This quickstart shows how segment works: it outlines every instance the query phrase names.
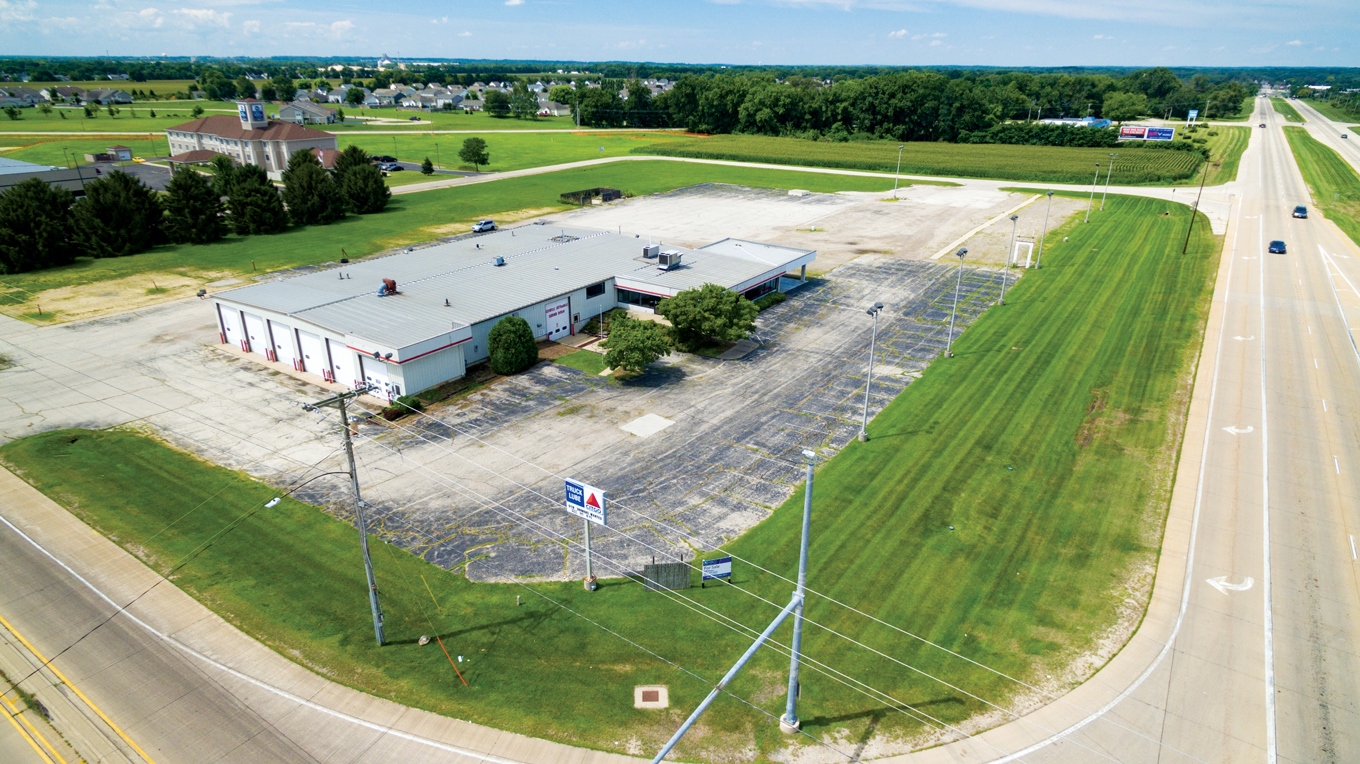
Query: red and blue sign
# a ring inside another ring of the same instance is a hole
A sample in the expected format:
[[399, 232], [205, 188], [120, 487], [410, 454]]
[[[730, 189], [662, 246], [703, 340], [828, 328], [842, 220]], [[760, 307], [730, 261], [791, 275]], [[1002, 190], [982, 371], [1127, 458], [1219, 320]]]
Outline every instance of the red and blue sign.
[[1148, 127], [1146, 133], [1145, 140], [1154, 141], [1170, 141], [1174, 139], [1175, 135], [1175, 127]]
[[567, 512], [600, 525], [606, 525], [607, 513], [607, 500], [604, 492], [594, 487], [572, 479], [565, 479], [565, 495]]

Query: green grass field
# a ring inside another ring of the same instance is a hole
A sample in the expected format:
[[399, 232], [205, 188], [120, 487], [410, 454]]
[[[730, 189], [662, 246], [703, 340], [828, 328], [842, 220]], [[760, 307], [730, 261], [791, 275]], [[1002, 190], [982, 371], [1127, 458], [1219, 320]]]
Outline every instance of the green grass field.
[[[1041, 270], [1027, 272], [1003, 307], [986, 312], [955, 344], [956, 358], [938, 361], [873, 420], [869, 443], [853, 442], [821, 468], [817, 479], [810, 572], [812, 587], [1001, 671], [1059, 688], [1071, 685], [1063, 670], [1113, 624], [1128, 597], [1145, 598], [1151, 583], [1180, 444], [1193, 369], [1210, 300], [1220, 241], [1199, 225], [1188, 258], [1179, 254], [1189, 211], [1160, 201], [1114, 197], [1107, 212], [1059, 231]], [[380, 543], [373, 551], [391, 645], [374, 646], [353, 528], [292, 500], [261, 510], [278, 491], [130, 432], [62, 430], [0, 446], [0, 460], [153, 567], [250, 634], [306, 666], [379, 696], [505, 729], [615, 751], [636, 740], [648, 752], [666, 738], [748, 641], [631, 581], [614, 578], [589, 595], [575, 582], [477, 586]], [[987, 710], [981, 703], [808, 625], [804, 653], [951, 725]], [[804, 666], [800, 711], [809, 734], [858, 741], [873, 735], [912, 736], [926, 729], [905, 712], [859, 694]], [[807, 616], [998, 704], [1016, 697], [1017, 687], [996, 675], [812, 597]], [[685, 758], [709, 760], [744, 749], [767, 754], [789, 742], [766, 717], [723, 697], [680, 749]], [[775, 611], [741, 592], [786, 602], [791, 586], [737, 561], [734, 587], [693, 588], [679, 595], [758, 629]], [[734, 554], [789, 576], [796, 566], [801, 489], [764, 522], [727, 547]], [[763, 650], [729, 689], [772, 714], [781, 712], [787, 659]], [[632, 686], [643, 682], [670, 685], [672, 709], [660, 714], [632, 709]], [[703, 676], [687, 676], [543, 598], [550, 598]], [[416, 646], [419, 634], [441, 634], [451, 654], [471, 657], [464, 689], [436, 645]]]
[[[204, 281], [336, 260], [343, 256], [361, 257], [392, 247], [468, 231], [471, 222], [484, 217], [510, 214], [519, 217], [566, 209], [558, 197], [564, 192], [601, 186], [615, 187], [640, 196], [707, 181], [776, 188], [799, 188], [830, 192], [841, 190], [882, 191], [892, 186], [882, 178], [823, 175], [791, 171], [722, 167], [659, 161], [622, 163], [510, 179], [394, 197], [384, 213], [366, 216], [352, 216], [329, 226], [293, 228], [272, 237], [229, 237], [210, 245], [165, 245], [136, 256], [95, 260], [85, 258], [70, 266], [29, 273], [0, 276], [0, 311], [44, 323], [69, 319], [42, 292], [161, 272], [192, 278], [165, 295], [166, 300], [191, 295]], [[34, 315], [34, 307], [47, 300], [43, 316]], [[402, 174], [424, 178], [416, 171]]]
[[1357, 114], [1344, 111], [1326, 100], [1320, 99], [1307, 99], [1307, 103], [1326, 117], [1334, 121], [1341, 123], [1353, 122], [1357, 119]]
[[[914, 142], [905, 144], [901, 164], [901, 173], [1075, 183], [1089, 183], [1096, 163], [1106, 164], [1111, 150], [1101, 148], [1084, 148]], [[636, 153], [858, 169], [892, 173], [896, 167], [899, 143], [887, 141], [841, 143], [761, 136], [721, 135], [697, 139], [639, 147]], [[1165, 183], [1192, 177], [1200, 165], [1200, 156], [1191, 152], [1121, 147], [1112, 182], [1124, 184]]]
[[1312, 195], [1314, 206], [1322, 211], [1327, 218], [1335, 223], [1356, 243], [1360, 245], [1360, 178], [1355, 169], [1331, 148], [1316, 140], [1301, 127], [1285, 127], [1285, 133], [1292, 151]]
[[579, 350], [554, 359], [553, 362], [574, 368], [591, 375], [598, 375], [605, 370], [604, 355], [588, 350]]
[[[681, 137], [676, 134], [656, 132], [632, 133], [485, 133], [477, 135], [486, 141], [491, 163], [481, 167], [481, 171], [503, 171], [630, 154], [635, 148], [674, 142]], [[458, 152], [469, 135], [398, 135], [340, 134], [337, 142], [341, 149], [355, 143], [373, 155], [392, 155], [404, 161], [419, 161], [428, 156], [435, 165], [450, 169], [474, 169], [458, 158]]]
[[[1217, 126], [1205, 132], [1211, 157], [1205, 185], [1217, 185], [1235, 180], [1240, 164], [1241, 157], [1247, 146], [1251, 136], [1251, 127]], [[1199, 179], [1196, 175], [1177, 182], [1176, 185], [1198, 185]], [[1206, 132], [1216, 132], [1218, 134], [1210, 137]]]
[[1273, 97], [1269, 99], [1275, 112], [1285, 119], [1287, 122], [1298, 123], [1302, 123], [1306, 121], [1299, 113], [1286, 99], [1278, 97]]

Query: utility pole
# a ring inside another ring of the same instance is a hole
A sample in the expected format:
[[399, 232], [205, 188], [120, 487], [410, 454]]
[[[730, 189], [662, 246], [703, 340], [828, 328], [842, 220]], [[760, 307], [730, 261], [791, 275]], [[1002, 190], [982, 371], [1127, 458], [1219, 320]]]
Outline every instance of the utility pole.
[[348, 463], [355, 506], [356, 522], [360, 535], [361, 547], [368, 587], [370, 605], [376, 641], [379, 646], [385, 645], [383, 620], [378, 591], [371, 560], [364, 510], [367, 506], [361, 497], [356, 465], [354, 457], [346, 402], [369, 391], [372, 387], [367, 384], [350, 392], [341, 393], [313, 404], [304, 404], [304, 410], [313, 411], [324, 406], [337, 405], [340, 417], [344, 448]]
[[900, 177], [900, 165], [902, 153], [905, 147], [904, 144], [899, 146], [897, 160], [897, 164], [893, 194], [894, 199], [897, 199], [898, 184]]
[[871, 348], [869, 356], [868, 377], [866, 384], [865, 400], [863, 410], [862, 426], [858, 438], [862, 442], [866, 442], [869, 438], [867, 431], [867, 414], [870, 396], [876, 339], [877, 318], [884, 306], [882, 302], [877, 302], [866, 311], [873, 319], [873, 331], [871, 335]]
[[1085, 214], [1084, 223], [1089, 223], [1089, 214], [1093, 205], [1093, 201], [1094, 191], [1098, 185], [1099, 163], [1096, 163], [1095, 173], [1093, 177], [1093, 183], [1088, 202], [1088, 208]]
[[1009, 268], [1011, 267], [1012, 256], [1014, 251], [1014, 245], [1018, 218], [1018, 214], [1011, 214], [1010, 219], [1013, 225], [1012, 236], [1010, 240], [1010, 246], [1005, 259], [1005, 265], [1003, 269], [1003, 276], [1000, 299], [998, 304], [1004, 306], [1004, 298], [1008, 277]]
[[1041, 238], [1038, 255], [1036, 256], [1035, 269], [1039, 269], [1041, 265], [1042, 256], [1046, 239], [1047, 226], [1049, 219], [1049, 214], [1051, 211], [1051, 202], [1054, 192], [1050, 190], [1047, 193], [1048, 201], [1043, 228], [1041, 232]]
[[1196, 200], [1192, 208], [1192, 212], [1183, 248], [1182, 255], [1186, 254], [1188, 249], [1188, 245], [1197, 215], [1198, 208], [1207, 176], [1207, 172], [1210, 162], [1206, 160], [1200, 186], [1197, 195]]
[[797, 715], [796, 708], [799, 691], [799, 674], [806, 574], [809, 544], [810, 520], [814, 473], [815, 453], [811, 451], [803, 451], [806, 461], [806, 480], [798, 577], [794, 598], [798, 603], [794, 613], [793, 639], [791, 645], [790, 671], [788, 685], [788, 693], [785, 713], [780, 720], [780, 731], [791, 734], [801, 729], [801, 723]]
[[946, 357], [952, 358], [952, 343], [958, 299], [961, 286], [962, 264], [967, 252], [967, 248], [961, 248], [955, 253], [959, 260], [959, 264], [956, 288], [951, 315], [949, 334], [947, 340], [947, 344]]
[[1113, 164], [1118, 155], [1117, 153], [1110, 153], [1110, 164], [1107, 173], [1107, 183], [1104, 191], [1102, 195], [1102, 204], [1101, 211], [1104, 210], [1106, 198], [1108, 193], [1109, 186], [1112, 173]]

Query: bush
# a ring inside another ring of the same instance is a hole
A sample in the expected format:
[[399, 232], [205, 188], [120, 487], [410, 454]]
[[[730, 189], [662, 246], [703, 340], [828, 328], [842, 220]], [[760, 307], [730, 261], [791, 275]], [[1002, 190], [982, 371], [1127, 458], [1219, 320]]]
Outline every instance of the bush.
[[0, 275], [43, 269], [74, 262], [77, 251], [71, 238], [72, 220], [71, 216], [72, 194], [57, 186], [48, 184], [37, 178], [30, 178], [0, 194]]
[[174, 172], [166, 188], [167, 194], [165, 201], [166, 212], [165, 229], [170, 240], [177, 243], [191, 243], [200, 244], [218, 240], [225, 234], [225, 227], [222, 219], [223, 207], [220, 197], [213, 189], [208, 180], [197, 171], [184, 167]]
[[363, 149], [356, 145], [351, 145], [341, 152], [335, 163], [335, 179], [337, 183], [347, 211], [359, 214], [381, 213], [390, 199], [391, 193], [382, 179], [382, 172], [372, 164], [370, 156]]
[[388, 421], [393, 421], [403, 416], [413, 413], [423, 411], [424, 407], [423, 403], [418, 397], [411, 395], [404, 395], [399, 397], [381, 411], [381, 416]]
[[120, 170], [114, 171], [85, 185], [85, 197], [73, 206], [75, 237], [84, 253], [97, 258], [125, 256], [142, 252], [163, 241], [163, 210], [158, 194], [138, 179]]
[[711, 282], [700, 288], [682, 291], [674, 297], [663, 299], [655, 311], [669, 320], [672, 324], [669, 333], [676, 346], [684, 350], [691, 352], [715, 340], [733, 342], [746, 338], [755, 329], [754, 320], [760, 309], [743, 296]]
[[[628, 311], [623, 308], [615, 308], [603, 314], [604, 331], [606, 334], [614, 321], [620, 320], [628, 318]], [[581, 333], [588, 334], [601, 334], [600, 327], [601, 317], [598, 315], [591, 318], [581, 329]]]
[[653, 362], [670, 353], [670, 345], [660, 325], [652, 321], [634, 319], [625, 317], [614, 321], [608, 338], [600, 344], [607, 352], [604, 361], [606, 366], [634, 373], [640, 373]]
[[338, 186], [310, 149], [301, 149], [290, 155], [288, 167], [281, 176], [285, 186], [283, 197], [291, 221], [296, 225], [328, 224], [345, 217], [345, 203]]
[[501, 375], [511, 375], [527, 369], [536, 363], [538, 356], [537, 344], [528, 322], [517, 316], [505, 316], [493, 327], [488, 336], [489, 364], [494, 372]]
[[248, 165], [233, 169], [227, 206], [233, 231], [239, 235], [271, 234], [283, 231], [288, 226], [288, 217], [277, 189], [269, 181], [262, 168], [254, 165]]
[[781, 292], [772, 292], [761, 297], [753, 301], [758, 310], [763, 311], [768, 308], [783, 302], [787, 299], [787, 295]]

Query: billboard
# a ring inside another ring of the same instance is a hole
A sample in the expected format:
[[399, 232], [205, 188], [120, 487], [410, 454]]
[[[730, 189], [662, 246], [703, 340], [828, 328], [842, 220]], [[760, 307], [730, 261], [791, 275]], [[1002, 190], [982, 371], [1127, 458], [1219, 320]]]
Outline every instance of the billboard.
[[1145, 139], [1151, 141], [1170, 141], [1174, 139], [1175, 135], [1175, 127], [1147, 127]]
[[1118, 140], [1127, 140], [1172, 141], [1175, 135], [1175, 127], [1124, 126], [1120, 126]]
[[565, 495], [567, 512], [599, 525], [606, 525], [606, 497], [604, 492], [594, 487], [572, 479], [565, 479]]
[[248, 112], [246, 104], [242, 103], [243, 104], [238, 104], [239, 117], [242, 122], [248, 122], [249, 120]]
[[724, 578], [730, 578], [732, 570], [732, 557], [728, 557], [706, 560], [702, 560], [702, 581]]
[[1147, 128], [1143, 126], [1120, 126], [1118, 140], [1145, 140]]
[[1196, 121], [1199, 114], [1198, 110], [1193, 109], [1188, 111], [1188, 121], [1192, 122]]
[[264, 122], [265, 118], [264, 105], [260, 103], [251, 103], [251, 117], [253, 122]]

